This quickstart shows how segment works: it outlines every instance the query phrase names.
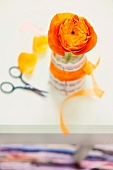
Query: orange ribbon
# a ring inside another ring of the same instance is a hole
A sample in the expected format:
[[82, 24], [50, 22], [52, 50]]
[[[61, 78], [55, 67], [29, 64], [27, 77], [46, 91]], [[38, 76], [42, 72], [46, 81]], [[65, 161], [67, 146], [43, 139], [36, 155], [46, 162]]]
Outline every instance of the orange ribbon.
[[82, 68], [78, 70], [74, 71], [67, 71], [60, 69], [56, 66], [55, 65], [51, 60], [50, 66], [50, 70], [56, 79], [60, 80], [61, 81], [71, 81], [79, 79], [83, 77], [87, 74], [87, 75], [91, 75], [93, 71], [98, 65], [100, 61], [100, 60], [99, 58], [96, 64], [97, 65], [93, 65], [91, 62], [87, 61], [86, 62]]
[[93, 74], [92, 76], [93, 82], [93, 86], [95, 86], [91, 89], [87, 89], [81, 90], [70, 95], [65, 99], [64, 100], [61, 105], [60, 110], [60, 125], [62, 130], [65, 135], [66, 135], [70, 132], [69, 131], [65, 125], [63, 117], [63, 112], [62, 112], [65, 102], [70, 99], [77, 96], [96, 96], [100, 98], [101, 98], [104, 92], [103, 90], [99, 88], [95, 80], [94, 79]]
[[87, 75], [91, 75], [92, 77], [93, 84], [93, 88], [92, 88], [81, 90], [70, 95], [65, 99], [63, 101], [60, 108], [60, 125], [62, 130], [65, 135], [66, 135], [70, 132], [69, 131], [66, 126], [64, 122], [63, 116], [63, 112], [62, 111], [64, 106], [66, 102], [67, 101], [72, 98], [78, 96], [96, 96], [100, 98], [101, 98], [104, 92], [97, 84], [94, 78], [93, 74], [94, 68], [95, 70], [98, 65], [100, 61], [100, 59], [98, 59], [97, 63], [95, 65], [88, 61], [87, 60], [83, 67], [79, 70], [71, 72], [65, 71], [60, 69], [56, 67], [52, 61], [51, 60], [50, 69], [51, 71], [54, 76], [58, 79], [62, 81], [67, 81], [76, 80], [83, 77], [83, 76]]

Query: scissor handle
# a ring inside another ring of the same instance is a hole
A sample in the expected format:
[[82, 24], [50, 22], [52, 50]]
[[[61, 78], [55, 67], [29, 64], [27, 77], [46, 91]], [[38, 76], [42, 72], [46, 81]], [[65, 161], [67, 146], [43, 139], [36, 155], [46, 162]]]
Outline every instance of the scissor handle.
[[1, 83], [0, 87], [2, 92], [6, 93], [10, 93], [14, 91], [15, 88], [12, 83], [8, 82], [5, 82]]
[[14, 78], [19, 78], [23, 75], [22, 74], [17, 66], [13, 66], [9, 68], [9, 74]]
[[13, 66], [9, 68], [9, 74], [14, 78], [20, 78], [20, 79], [25, 85], [29, 85], [29, 83], [25, 82], [22, 77], [22, 74], [20, 70], [17, 66]]

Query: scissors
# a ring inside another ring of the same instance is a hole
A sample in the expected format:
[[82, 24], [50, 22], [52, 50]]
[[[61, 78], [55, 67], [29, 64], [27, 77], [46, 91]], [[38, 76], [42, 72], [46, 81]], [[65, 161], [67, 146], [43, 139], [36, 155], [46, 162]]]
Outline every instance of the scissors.
[[9, 68], [9, 73], [11, 77], [15, 78], [19, 78], [21, 81], [25, 86], [15, 86], [10, 82], [5, 82], [1, 83], [0, 87], [2, 92], [6, 93], [10, 93], [14, 91], [16, 89], [22, 89], [29, 90], [35, 92], [35, 93], [45, 97], [46, 95], [43, 93], [49, 93], [46, 91], [44, 91], [36, 88], [32, 86], [28, 83], [24, 81], [22, 77], [22, 73], [20, 71], [18, 67], [14, 66]]

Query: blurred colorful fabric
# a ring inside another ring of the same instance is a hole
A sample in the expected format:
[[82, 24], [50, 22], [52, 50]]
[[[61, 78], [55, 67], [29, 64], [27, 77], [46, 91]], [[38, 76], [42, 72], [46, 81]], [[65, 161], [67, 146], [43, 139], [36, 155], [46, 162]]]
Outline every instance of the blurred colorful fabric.
[[51, 145], [47, 144], [49, 145], [0, 145], [0, 170], [62, 170], [76, 170], [80, 169], [85, 170], [113, 170], [113, 145], [95, 145], [84, 160], [81, 161], [80, 166], [81, 167], [77, 167], [73, 156], [77, 151], [79, 147], [76, 145], [60, 145]]

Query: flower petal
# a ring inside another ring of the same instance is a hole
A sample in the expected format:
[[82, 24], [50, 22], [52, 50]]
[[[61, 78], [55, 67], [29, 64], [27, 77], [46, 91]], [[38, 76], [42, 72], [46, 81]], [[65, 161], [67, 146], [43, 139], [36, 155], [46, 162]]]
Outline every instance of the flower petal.
[[33, 40], [33, 51], [37, 53], [45, 53], [47, 49], [48, 45], [48, 37], [46, 36], [35, 36]]
[[21, 72], [25, 74], [31, 74], [33, 71], [36, 64], [38, 58], [34, 53], [32, 54], [23, 52], [23, 53], [20, 54], [18, 58], [18, 66]]
[[59, 33], [58, 35], [60, 25], [63, 21], [73, 15], [72, 13], [65, 13], [61, 14], [63, 13], [59, 13], [55, 15], [51, 21], [50, 26], [48, 33], [48, 43], [53, 52], [54, 52], [60, 55], [64, 56], [65, 52], [61, 45], [60, 41], [59, 40]]

